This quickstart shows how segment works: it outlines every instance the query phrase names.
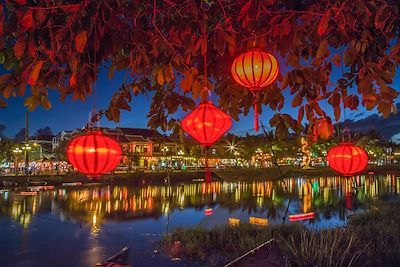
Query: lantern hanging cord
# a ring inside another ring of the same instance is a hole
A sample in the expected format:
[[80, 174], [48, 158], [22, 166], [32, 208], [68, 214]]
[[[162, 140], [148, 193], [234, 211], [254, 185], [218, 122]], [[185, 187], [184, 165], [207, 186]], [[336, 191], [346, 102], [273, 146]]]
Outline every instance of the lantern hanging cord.
[[202, 36], [204, 43], [205, 47], [204, 52], [205, 50], [203, 57], [203, 76], [204, 74], [203, 81], [203, 91], [202, 102], [207, 102], [208, 100], [209, 92], [210, 94], [207, 84], [208, 86], [207, 69], [207, 45], [208, 47], [207, 36], [206, 17], [206, 12], [205, 1], [202, 1], [203, 11], [203, 24], [204, 28], [202, 32]]
[[[94, 27], [94, 75], [96, 76], [97, 65], [97, 61], [96, 44], [96, 24]], [[96, 78], [93, 88], [93, 111], [96, 112], [96, 88], [97, 80]]]
[[[341, 64], [341, 73], [343, 78], [344, 74], [344, 65], [343, 52], [343, 48], [341, 45], [340, 50], [340, 54], [341, 54], [340, 56], [341, 62], [340, 66]], [[346, 117], [346, 108], [344, 104], [343, 98], [343, 94], [342, 94], [343, 110], [344, 118], [343, 125], [347, 124], [346, 123], [347, 118]]]

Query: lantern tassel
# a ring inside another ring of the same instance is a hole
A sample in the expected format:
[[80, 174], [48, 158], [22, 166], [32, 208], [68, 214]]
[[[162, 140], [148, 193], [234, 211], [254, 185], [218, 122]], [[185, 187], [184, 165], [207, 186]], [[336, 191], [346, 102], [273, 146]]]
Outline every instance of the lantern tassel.
[[257, 133], [259, 131], [259, 127], [258, 110], [258, 94], [255, 92], [253, 92], [253, 100], [254, 116], [254, 129]]
[[209, 148], [206, 148], [205, 151], [205, 171], [206, 169], [205, 176], [205, 181], [206, 183], [210, 183], [211, 181], [211, 172], [209, 166], [208, 157], [207, 152]]

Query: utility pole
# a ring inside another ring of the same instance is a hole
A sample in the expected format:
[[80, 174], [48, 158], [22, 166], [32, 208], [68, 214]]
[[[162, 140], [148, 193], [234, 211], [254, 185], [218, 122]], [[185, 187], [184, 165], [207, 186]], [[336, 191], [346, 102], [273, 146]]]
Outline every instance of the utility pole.
[[27, 149], [29, 146], [29, 130], [28, 115], [28, 111], [26, 111], [26, 117], [25, 134], [25, 174], [28, 175], [29, 175], [29, 156], [28, 149]]

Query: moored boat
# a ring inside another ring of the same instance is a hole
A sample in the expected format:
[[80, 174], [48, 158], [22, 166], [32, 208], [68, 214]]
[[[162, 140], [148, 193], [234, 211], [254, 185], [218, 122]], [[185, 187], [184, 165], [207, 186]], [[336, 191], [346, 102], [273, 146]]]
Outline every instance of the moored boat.
[[129, 248], [128, 247], [124, 247], [119, 252], [102, 262], [95, 265], [97, 267], [132, 267], [132, 266], [128, 264], [129, 250]]
[[35, 180], [31, 180], [29, 177], [27, 181], [27, 182], [29, 186], [43, 186], [47, 185], [47, 181]]

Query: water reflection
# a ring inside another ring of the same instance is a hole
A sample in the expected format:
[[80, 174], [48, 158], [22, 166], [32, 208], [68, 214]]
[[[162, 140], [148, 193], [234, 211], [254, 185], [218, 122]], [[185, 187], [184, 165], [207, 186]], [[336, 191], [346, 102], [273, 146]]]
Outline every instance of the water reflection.
[[[384, 176], [357, 176], [350, 179], [338, 177], [294, 178], [277, 181], [251, 182], [234, 182], [193, 183], [170, 186], [147, 186], [139, 188], [123, 186], [86, 187], [74, 188], [62, 188], [50, 191], [44, 191], [35, 196], [22, 196], [17, 192], [1, 191], [0, 196], [0, 214], [5, 215], [20, 223], [26, 229], [36, 215], [48, 212], [62, 221], [68, 220], [81, 225], [91, 225], [91, 234], [96, 235], [99, 231], [102, 225], [108, 222], [152, 219], [157, 220], [176, 211], [192, 213], [193, 212], [204, 215], [204, 209], [213, 208], [212, 219], [208, 219], [212, 225], [228, 223], [229, 217], [236, 217], [244, 221], [252, 216], [265, 217], [272, 223], [282, 222], [282, 218], [289, 214], [307, 213], [313, 210], [316, 214], [315, 218], [307, 222], [319, 226], [344, 223], [349, 215], [366, 207], [375, 199], [380, 198], [384, 199], [398, 197], [400, 189], [400, 178], [393, 175]], [[203, 220], [198, 223], [206, 224]]]

